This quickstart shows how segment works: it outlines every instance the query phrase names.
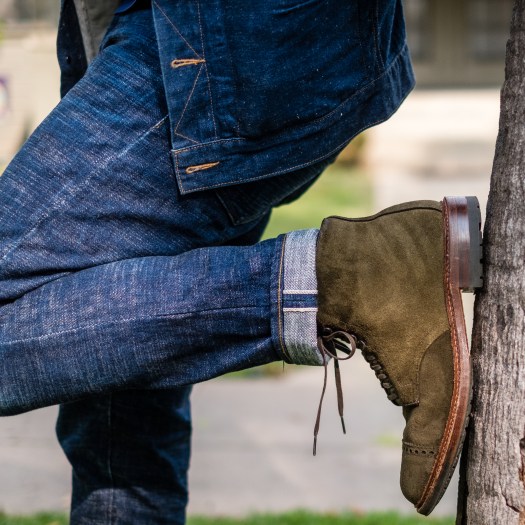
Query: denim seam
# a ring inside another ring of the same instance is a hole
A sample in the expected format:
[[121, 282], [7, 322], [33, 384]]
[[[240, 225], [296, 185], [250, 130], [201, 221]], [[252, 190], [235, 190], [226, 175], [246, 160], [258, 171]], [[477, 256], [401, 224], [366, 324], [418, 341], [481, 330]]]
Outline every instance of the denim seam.
[[174, 130], [173, 133], [175, 135], [179, 137], [194, 143], [197, 144], [201, 144], [201, 143], [191, 138], [186, 136], [179, 132]]
[[283, 326], [282, 296], [283, 281], [284, 269], [284, 259], [286, 240], [286, 234], [282, 241], [282, 245], [280, 258], [278, 270], [279, 274], [278, 275], [277, 299], [278, 309], [278, 335], [280, 346], [281, 351], [283, 355], [288, 362], [292, 362], [292, 361], [287, 351], [284, 339]]
[[[224, 200], [219, 193], [220, 192], [215, 192], [215, 195], [218, 199], [225, 210], [228, 216], [234, 225], [236, 225], [237, 224], [236, 219], [232, 214], [228, 206]], [[176, 160], [177, 166], [178, 169], [178, 160]]]
[[[352, 134], [350, 138], [344, 140], [341, 144], [337, 146], [329, 152], [317, 158], [301, 164], [290, 167], [285, 170], [279, 170], [255, 177], [237, 179], [222, 183], [216, 183], [210, 186], [201, 187], [197, 190], [193, 190], [189, 192], [183, 190], [184, 184], [179, 174], [180, 170], [177, 155], [181, 150], [174, 151], [176, 159], [176, 174], [182, 194], [190, 193], [196, 191], [202, 191], [208, 189], [212, 189], [232, 185], [243, 182], [250, 182], [263, 179], [282, 174], [314, 164], [331, 156], [338, 152], [346, 144], [356, 136], [366, 129], [367, 129], [387, 120], [397, 109], [397, 108], [391, 113], [373, 122], [367, 124]], [[228, 141], [244, 140], [242, 139], [228, 139]], [[204, 143], [201, 147], [206, 145]], [[185, 150], [192, 148], [190, 147]]]
[[189, 146], [172, 151], [176, 154], [183, 153], [197, 148], [201, 148], [209, 145], [222, 144], [232, 142], [246, 142], [246, 139], [240, 138], [230, 138], [228, 139], [220, 139], [211, 141], [204, 143], [200, 143], [199, 146]]
[[182, 181], [180, 180], [179, 173], [180, 169], [179, 167], [178, 156], [175, 156], [175, 176], [177, 180], [179, 187], [181, 187]]
[[180, 115], [177, 123], [174, 129], [174, 132], [178, 132], [177, 131], [186, 112], [189, 103], [192, 97], [203, 68], [203, 65], [201, 65], [198, 71], [196, 76], [191, 90], [186, 101], [183, 109]]
[[216, 124], [214, 112], [214, 107], [209, 74], [206, 59], [203, 34], [201, 15], [200, 4], [200, 0], [195, 0], [197, 5], [198, 19], [201, 41], [202, 55], [204, 60], [204, 64], [207, 80], [208, 93], [210, 98], [210, 103], [212, 119], [214, 130], [214, 135], [216, 139], [218, 137]]
[[202, 59], [203, 57], [200, 56], [184, 37], [182, 34], [173, 22], [155, 0], [153, 2], [153, 3], [158, 9], [168, 22], [174, 29], [180, 37], [185, 43], [188, 47], [198, 58]]
[[175, 319], [186, 316], [190, 314], [197, 314], [213, 312], [236, 311], [244, 311], [248, 309], [255, 309], [263, 307], [262, 305], [242, 305], [244, 306], [205, 309], [195, 310], [190, 310], [183, 312], [179, 312], [175, 314], [162, 314], [146, 316], [127, 318], [95, 324], [88, 324], [75, 328], [53, 332], [34, 337], [24, 338], [0, 342], [3, 345], [9, 345], [34, 341], [40, 341], [50, 337], [54, 337], [66, 334], [71, 334], [79, 332], [83, 330], [105, 327], [118, 324], [129, 323], [137, 321], [157, 320], [166, 319]]
[[[61, 209], [70, 199], [78, 194], [82, 188], [86, 186], [91, 180], [94, 177], [111, 162], [122, 157], [139, 142], [145, 138], [170, 117], [167, 115], [147, 130], [141, 134], [125, 148], [117, 154], [107, 159], [106, 162], [98, 166], [100, 170], [92, 172], [84, 178], [81, 182], [73, 181], [69, 184], [65, 185], [55, 196], [51, 204], [45, 208], [45, 211], [32, 227], [13, 244], [4, 255], [0, 257], [0, 262], [5, 261], [10, 254], [25, 240], [33, 234], [43, 221], [47, 219], [52, 213]], [[61, 197], [67, 194], [67, 199]]]

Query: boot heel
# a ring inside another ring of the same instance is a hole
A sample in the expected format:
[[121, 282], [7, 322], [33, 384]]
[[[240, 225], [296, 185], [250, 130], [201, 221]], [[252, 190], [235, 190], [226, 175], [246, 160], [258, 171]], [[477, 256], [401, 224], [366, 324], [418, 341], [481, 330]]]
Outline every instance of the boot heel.
[[483, 286], [482, 254], [481, 216], [478, 198], [473, 197], [445, 197], [443, 201], [443, 209], [448, 227], [447, 241], [450, 266], [450, 275], [452, 280], [463, 292], [472, 292]]

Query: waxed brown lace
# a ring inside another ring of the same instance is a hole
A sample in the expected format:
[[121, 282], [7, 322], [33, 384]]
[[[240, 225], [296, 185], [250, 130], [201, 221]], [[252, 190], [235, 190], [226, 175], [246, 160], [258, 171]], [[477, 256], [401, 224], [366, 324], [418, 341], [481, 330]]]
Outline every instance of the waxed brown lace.
[[[328, 329], [324, 329], [322, 334], [317, 337], [317, 346], [323, 358], [324, 374], [324, 381], [315, 424], [314, 429], [313, 456], [316, 456], [317, 440], [317, 436], [319, 431], [322, 406], [327, 384], [328, 359], [332, 358], [334, 362], [334, 367], [338, 409], [343, 431], [346, 435], [346, 428], [343, 414], [344, 406], [339, 361], [350, 359], [354, 355], [357, 345], [356, 338], [352, 335], [344, 331], [332, 331]], [[338, 351], [345, 353], [344, 357], [338, 356]]]

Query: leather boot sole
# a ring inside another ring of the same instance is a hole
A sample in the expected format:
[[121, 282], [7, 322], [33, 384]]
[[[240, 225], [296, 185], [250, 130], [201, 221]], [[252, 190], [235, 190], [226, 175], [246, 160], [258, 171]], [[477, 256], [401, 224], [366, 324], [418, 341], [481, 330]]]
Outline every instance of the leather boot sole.
[[429, 479], [419, 501], [416, 506], [419, 513], [426, 515], [430, 514], [443, 495], [451, 479], [461, 451], [469, 418], [472, 386], [471, 367], [467, 333], [461, 296], [461, 291], [472, 291], [482, 286], [482, 257], [481, 218], [479, 204], [476, 197], [445, 197], [442, 204], [443, 208], [445, 255], [444, 285], [447, 312], [451, 335], [454, 365], [454, 385], [450, 409], [444, 432]]

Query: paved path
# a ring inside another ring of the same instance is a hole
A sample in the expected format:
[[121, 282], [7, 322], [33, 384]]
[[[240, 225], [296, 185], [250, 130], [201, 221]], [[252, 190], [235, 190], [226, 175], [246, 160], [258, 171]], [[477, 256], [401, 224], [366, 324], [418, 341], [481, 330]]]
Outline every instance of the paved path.
[[[400, 439], [403, 426], [400, 410], [388, 402], [374, 375], [359, 355], [343, 367], [343, 384], [345, 395], [348, 436], [342, 434], [336, 408], [335, 390], [331, 380], [325, 401], [318, 445], [318, 455], [314, 458], [311, 454], [313, 424], [322, 384], [322, 370], [314, 369], [288, 374], [281, 380], [253, 382], [221, 382], [202, 385], [195, 393], [195, 452], [190, 479], [193, 492], [189, 512], [221, 514], [240, 514], [252, 511], [280, 511], [301, 507], [322, 511], [339, 511], [343, 509], [395, 509], [412, 513], [412, 508], [402, 497], [399, 487]], [[453, 514], [455, 507], [455, 490], [450, 490], [439, 509], [440, 514]]]

